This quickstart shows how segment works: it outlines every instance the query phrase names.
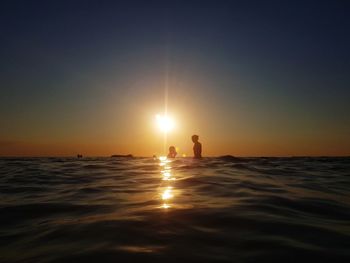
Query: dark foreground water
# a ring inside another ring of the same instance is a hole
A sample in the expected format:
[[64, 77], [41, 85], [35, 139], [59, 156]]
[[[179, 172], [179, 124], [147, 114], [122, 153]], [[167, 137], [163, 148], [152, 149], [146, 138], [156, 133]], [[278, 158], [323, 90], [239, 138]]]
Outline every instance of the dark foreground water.
[[199, 161], [188, 158], [168, 162], [146, 158], [121, 159], [115, 158], [93, 158], [85, 159], [63, 158], [46, 158], [0, 159], [0, 262], [198, 262], [350, 262], [350, 158], [236, 158], [227, 156], [218, 158], [205, 158]]

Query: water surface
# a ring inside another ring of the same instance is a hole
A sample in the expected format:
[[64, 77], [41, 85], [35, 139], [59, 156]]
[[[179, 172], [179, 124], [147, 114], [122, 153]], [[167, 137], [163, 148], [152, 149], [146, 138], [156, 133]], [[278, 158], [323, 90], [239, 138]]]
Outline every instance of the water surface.
[[171, 161], [146, 158], [0, 158], [0, 262], [128, 262], [132, 261], [159, 262], [294, 262], [303, 260], [313, 262], [350, 262], [350, 158], [237, 158], [225, 156], [200, 160], [184, 158]]

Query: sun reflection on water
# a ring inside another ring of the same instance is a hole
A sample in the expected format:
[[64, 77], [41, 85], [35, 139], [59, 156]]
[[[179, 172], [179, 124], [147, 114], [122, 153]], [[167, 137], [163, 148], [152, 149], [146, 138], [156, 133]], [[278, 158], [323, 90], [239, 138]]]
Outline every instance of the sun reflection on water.
[[170, 208], [171, 206], [169, 204], [163, 203], [163, 206], [162, 204], [161, 208], [166, 209]]
[[168, 186], [167, 189], [164, 190], [162, 194], [162, 198], [163, 200], [167, 200], [173, 197], [172, 191], [172, 187]]
[[159, 158], [160, 162], [159, 164], [161, 168], [161, 173], [163, 184], [162, 182], [161, 187], [160, 196], [163, 203], [160, 207], [160, 208], [167, 209], [171, 207], [170, 200], [174, 198], [174, 192], [172, 183], [177, 179], [172, 175], [171, 166], [171, 160], [167, 159], [167, 157], [166, 156], [162, 156], [160, 157]]

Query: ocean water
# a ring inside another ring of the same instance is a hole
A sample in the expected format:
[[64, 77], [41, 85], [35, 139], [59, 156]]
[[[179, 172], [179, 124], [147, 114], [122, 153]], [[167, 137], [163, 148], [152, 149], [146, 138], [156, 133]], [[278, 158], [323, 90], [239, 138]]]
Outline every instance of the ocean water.
[[0, 262], [205, 262], [350, 262], [350, 158], [239, 158], [226, 156], [199, 160], [184, 158], [172, 160], [156, 160], [149, 158], [0, 158]]

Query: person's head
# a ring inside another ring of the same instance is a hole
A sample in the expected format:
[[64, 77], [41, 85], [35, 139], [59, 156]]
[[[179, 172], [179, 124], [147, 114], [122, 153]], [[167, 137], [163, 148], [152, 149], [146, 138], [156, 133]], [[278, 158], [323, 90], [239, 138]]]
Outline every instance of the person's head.
[[192, 139], [193, 143], [198, 142], [199, 138], [199, 136], [197, 135], [192, 135]]
[[170, 146], [169, 149], [170, 154], [171, 153], [175, 153], [176, 152], [176, 148], [174, 146]]

